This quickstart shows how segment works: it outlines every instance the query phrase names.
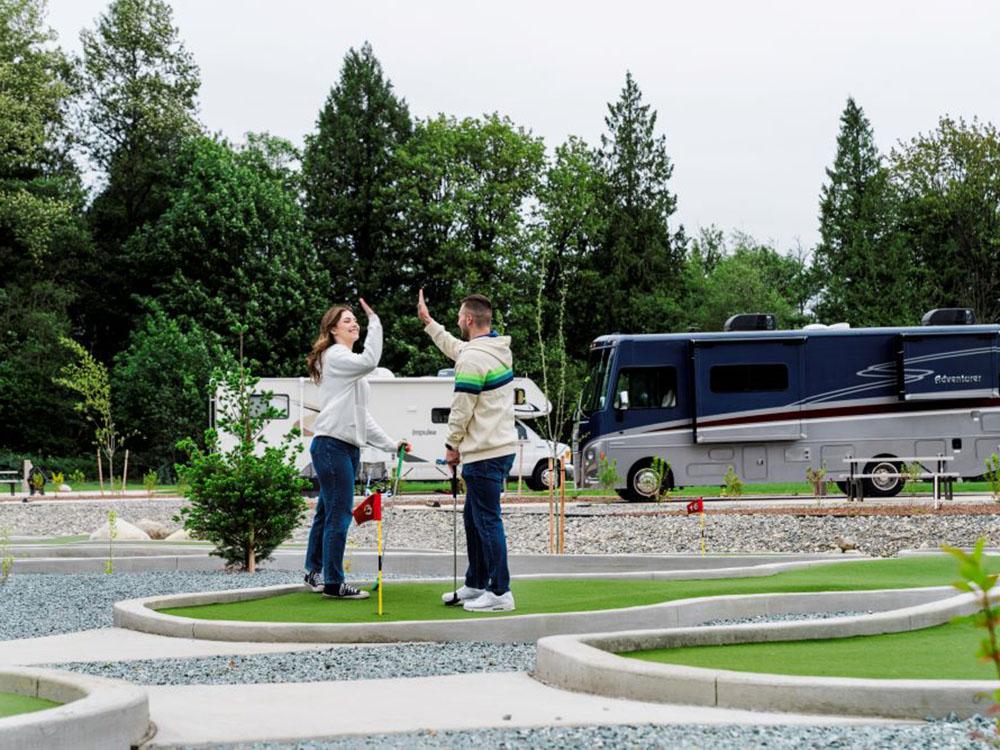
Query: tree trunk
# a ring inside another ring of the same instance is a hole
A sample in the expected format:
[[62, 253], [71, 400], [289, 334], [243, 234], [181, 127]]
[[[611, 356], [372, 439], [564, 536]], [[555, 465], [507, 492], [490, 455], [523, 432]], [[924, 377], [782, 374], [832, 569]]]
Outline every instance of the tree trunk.
[[251, 529], [248, 536], [247, 546], [245, 554], [245, 570], [249, 573], [254, 573], [256, 568], [254, 537], [254, 531]]

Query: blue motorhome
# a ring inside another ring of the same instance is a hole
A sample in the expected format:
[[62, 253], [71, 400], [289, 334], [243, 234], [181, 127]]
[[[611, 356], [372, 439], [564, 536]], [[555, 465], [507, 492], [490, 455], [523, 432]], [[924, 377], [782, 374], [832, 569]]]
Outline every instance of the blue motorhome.
[[[574, 457], [579, 487], [598, 486], [602, 466], [618, 469], [617, 493], [631, 501], [653, 498], [662, 487], [721, 483], [730, 466], [743, 482], [805, 481], [807, 469], [826, 469], [828, 478], [845, 481], [848, 457], [873, 457], [863, 468], [866, 496], [893, 496], [901, 490], [904, 457], [946, 456], [949, 470], [969, 479], [984, 474], [984, 460], [1000, 449], [1000, 325], [934, 325], [910, 327], [852, 329], [845, 326], [809, 326], [800, 330], [729, 330], [718, 332], [600, 336], [591, 344], [588, 375], [574, 432]], [[924, 321], [971, 320], [972, 315], [940, 316], [931, 311]], [[651, 467], [656, 456], [670, 464], [665, 477]]]

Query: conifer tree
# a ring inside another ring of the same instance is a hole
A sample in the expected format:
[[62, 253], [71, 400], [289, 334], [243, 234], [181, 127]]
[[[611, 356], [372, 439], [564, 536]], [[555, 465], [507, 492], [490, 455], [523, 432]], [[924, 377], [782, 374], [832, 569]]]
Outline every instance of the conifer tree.
[[[359, 51], [352, 48], [345, 57], [339, 81], [331, 90], [317, 120], [316, 132], [307, 137], [302, 167], [307, 225], [322, 264], [333, 270], [334, 293], [339, 301], [355, 300], [360, 293], [366, 293], [381, 312], [388, 312], [385, 302], [398, 287], [397, 269], [402, 263], [400, 244], [392, 230], [395, 211], [393, 185], [396, 178], [395, 149], [411, 135], [412, 126], [406, 102], [396, 95], [370, 45], [366, 42]], [[413, 301], [407, 299], [408, 311]]]
[[603, 329], [640, 332], [671, 329], [679, 320], [680, 286], [686, 243], [683, 227], [672, 233], [668, 222], [676, 210], [677, 199], [668, 186], [673, 170], [665, 145], [665, 136], [656, 133], [657, 113], [644, 100], [637, 84], [629, 71], [618, 101], [608, 105], [607, 132], [601, 137], [600, 159], [606, 182], [606, 233], [599, 249], [592, 260], [606, 284]]
[[914, 289], [919, 287], [916, 267], [909, 261], [905, 244], [895, 226], [895, 200], [886, 168], [875, 144], [873, 130], [861, 107], [850, 97], [840, 119], [841, 124], [834, 163], [826, 171], [828, 182], [822, 187], [820, 199], [820, 242], [814, 253], [814, 263], [823, 289], [815, 309], [819, 321], [828, 323], [844, 321], [857, 326], [914, 324]]
[[185, 141], [200, 130], [196, 117], [199, 71], [191, 55], [187, 52], [174, 25], [170, 6], [163, 0], [113, 0], [92, 29], [82, 31], [82, 80], [84, 95], [81, 139], [88, 155], [102, 178], [102, 188], [88, 213], [99, 253], [87, 277], [84, 324], [91, 348], [106, 361], [126, 344], [130, 325], [139, 319], [140, 307], [135, 297], [150, 293], [146, 279], [133, 273], [120, 254], [124, 243], [139, 227], [156, 220], [166, 207], [166, 195], [173, 161]]

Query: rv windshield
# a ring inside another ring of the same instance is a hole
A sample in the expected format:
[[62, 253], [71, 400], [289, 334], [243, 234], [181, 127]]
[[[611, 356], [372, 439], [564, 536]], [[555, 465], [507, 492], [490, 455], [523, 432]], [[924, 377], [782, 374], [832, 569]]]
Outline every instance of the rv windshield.
[[583, 414], [589, 414], [602, 409], [605, 404], [611, 357], [614, 347], [604, 347], [590, 350], [588, 366], [588, 373], [583, 388], [581, 399], [581, 410]]

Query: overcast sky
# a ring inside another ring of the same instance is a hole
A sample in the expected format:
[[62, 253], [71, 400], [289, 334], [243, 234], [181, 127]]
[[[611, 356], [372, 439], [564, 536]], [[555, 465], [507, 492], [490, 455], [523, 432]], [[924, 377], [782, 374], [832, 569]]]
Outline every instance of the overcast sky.
[[[784, 250], [814, 244], [818, 236], [818, 193], [833, 157], [839, 117], [848, 96], [853, 96], [871, 119], [880, 150], [933, 129], [942, 114], [1000, 123], [1000, 4], [987, 0], [843, 0], [821, 4], [807, 1], [645, 2], [562, 0], [339, 2], [328, 0], [174, 0], [175, 24], [201, 69], [201, 122], [237, 141], [245, 131], [268, 131], [301, 144], [339, 73], [344, 52], [369, 40], [395, 88], [418, 118], [444, 113], [461, 117], [496, 111], [543, 137], [550, 150], [572, 133], [596, 144], [603, 130], [607, 102], [616, 99], [629, 69], [659, 116], [658, 124], [675, 167], [672, 183], [678, 198], [677, 220], [692, 234], [702, 225], [745, 231]], [[79, 51], [79, 35], [106, 7], [104, 0], [49, 0], [49, 20], [65, 49]]]

